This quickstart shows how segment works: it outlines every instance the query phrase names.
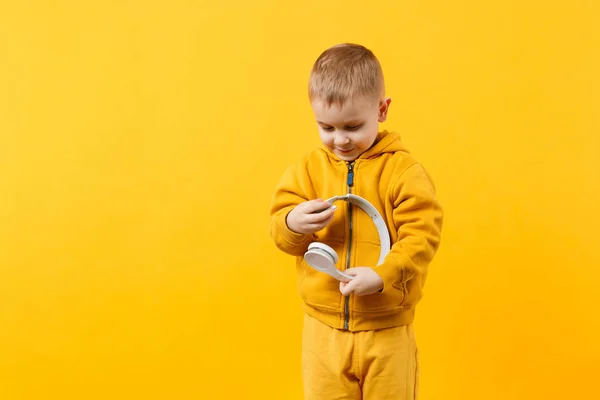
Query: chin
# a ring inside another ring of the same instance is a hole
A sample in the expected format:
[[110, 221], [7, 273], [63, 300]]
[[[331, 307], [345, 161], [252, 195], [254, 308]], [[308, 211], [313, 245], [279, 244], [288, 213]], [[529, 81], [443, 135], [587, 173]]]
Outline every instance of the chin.
[[353, 154], [345, 155], [337, 154], [337, 155], [341, 160], [346, 161], [354, 161], [357, 157], [357, 156]]

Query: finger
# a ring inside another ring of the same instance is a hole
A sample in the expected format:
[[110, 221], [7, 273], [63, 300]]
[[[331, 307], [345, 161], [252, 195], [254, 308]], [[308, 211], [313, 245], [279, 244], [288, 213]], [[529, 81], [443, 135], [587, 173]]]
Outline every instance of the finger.
[[329, 223], [323, 223], [321, 224], [317, 224], [309, 225], [311, 231], [314, 232], [318, 232], [324, 229], [328, 224]]
[[324, 211], [308, 214], [307, 218], [310, 223], [319, 224], [327, 222], [328, 220], [332, 218], [337, 208], [338, 207], [334, 205]]
[[334, 217], [331, 217], [326, 220], [322, 222], [313, 225], [319, 230], [323, 229], [326, 227], [330, 224], [333, 218]]
[[340, 284], [340, 291], [344, 296], [348, 296], [349, 295], [355, 290], [357, 284], [357, 280], [353, 280], [343, 286]]
[[[303, 224], [308, 225], [312, 225], [314, 228], [315, 226], [324, 224], [327, 220], [329, 212], [330, 211], [326, 211], [321, 214], [316, 214], [303, 212], [303, 213], [299, 218], [302, 222]], [[332, 215], [328, 217], [331, 218]]]
[[345, 270], [344, 269], [344, 274], [345, 273], [352, 276], [357, 276], [359, 271], [354, 268], [350, 268]]
[[[305, 216], [306, 222], [306, 223], [315, 227], [323, 228], [329, 224], [333, 218], [333, 214], [325, 218], [320, 218], [320, 214], [317, 215], [319, 215], [319, 219], [315, 220], [316, 215], [311, 215]], [[329, 210], [325, 212], [329, 213]]]
[[328, 208], [332, 206], [332, 204], [328, 202], [324, 201], [320, 199], [316, 199], [318, 200], [313, 200], [306, 203], [306, 212], [309, 213], [318, 213], [322, 212]]
[[358, 296], [363, 296], [375, 293], [378, 291], [374, 289], [364, 288], [364, 287], [362, 288], [358, 288], [358, 289], [354, 291], [354, 294]]
[[315, 205], [318, 204], [323, 203], [323, 199], [317, 198], [319, 199], [309, 200], [305, 201], [299, 204], [294, 208], [298, 210], [298, 211], [304, 214], [312, 212], [314, 209], [319, 208]]

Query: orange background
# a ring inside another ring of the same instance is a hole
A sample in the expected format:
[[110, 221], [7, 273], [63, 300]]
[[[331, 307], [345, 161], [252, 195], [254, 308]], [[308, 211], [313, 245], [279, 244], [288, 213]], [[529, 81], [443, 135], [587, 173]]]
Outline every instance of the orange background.
[[416, 1], [311, 1], [298, 2], [89, 1], [4, 1], [0, 7], [0, 399], [301, 399], [300, 352], [301, 314], [292, 258], [277, 252], [268, 235], [268, 208], [272, 191], [285, 167], [319, 143], [306, 94], [307, 75], [315, 58], [328, 46], [341, 42], [358, 42], [372, 48], [383, 64], [392, 105], [384, 128], [401, 131], [406, 144], [433, 175], [446, 212], [442, 246], [432, 267], [415, 326], [422, 355], [421, 400], [600, 398], [597, 382], [600, 335], [599, 179], [600, 35], [596, 2]]

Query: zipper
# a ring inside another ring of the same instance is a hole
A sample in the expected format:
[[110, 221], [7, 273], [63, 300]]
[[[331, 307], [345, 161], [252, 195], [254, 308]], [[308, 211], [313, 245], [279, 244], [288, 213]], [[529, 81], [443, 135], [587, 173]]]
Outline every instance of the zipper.
[[[350, 268], [351, 253], [352, 237], [353, 224], [352, 215], [352, 204], [348, 202], [348, 210], [349, 230], [349, 234], [347, 254], [346, 265], [346, 269]], [[352, 188], [354, 184], [354, 161], [348, 164], [348, 171], [347, 180], [348, 194], [352, 193]], [[349, 306], [350, 296], [345, 296], [344, 317], [344, 330], [349, 330]]]

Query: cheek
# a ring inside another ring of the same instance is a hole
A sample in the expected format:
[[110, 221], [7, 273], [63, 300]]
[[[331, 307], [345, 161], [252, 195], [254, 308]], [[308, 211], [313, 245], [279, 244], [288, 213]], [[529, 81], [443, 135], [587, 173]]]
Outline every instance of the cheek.
[[376, 138], [378, 133], [376, 127], [368, 127], [370, 128], [366, 129], [362, 132], [361, 133], [359, 141], [361, 147], [366, 148], [370, 147], [373, 143]]
[[324, 130], [319, 129], [319, 133], [322, 143], [328, 146], [330, 146], [332, 141], [331, 137], [328, 133], [323, 131]]

